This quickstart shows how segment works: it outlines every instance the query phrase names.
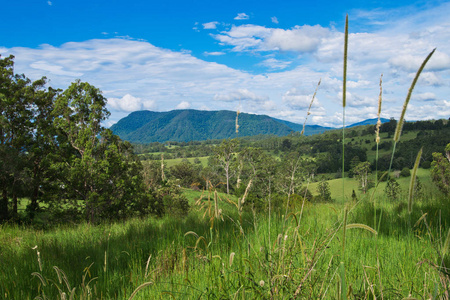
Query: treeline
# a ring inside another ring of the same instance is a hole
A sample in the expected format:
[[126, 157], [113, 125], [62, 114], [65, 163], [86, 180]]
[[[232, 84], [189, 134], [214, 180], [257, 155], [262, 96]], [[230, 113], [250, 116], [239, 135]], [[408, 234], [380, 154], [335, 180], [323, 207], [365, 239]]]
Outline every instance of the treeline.
[[[238, 138], [240, 151], [248, 147], [258, 148], [277, 156], [294, 151], [313, 158], [317, 166], [317, 173], [333, 173], [340, 174], [342, 166], [342, 145], [341, 141], [342, 135], [341, 131], [335, 130], [312, 136], [305, 137], [296, 133], [283, 137], [271, 136]], [[422, 166], [428, 169], [431, 165], [433, 152], [442, 152], [449, 140], [450, 132], [450, 122], [446, 120], [438, 120], [436, 121], [418, 121], [405, 123], [404, 132], [413, 131], [415, 136], [411, 139], [400, 141], [397, 146], [393, 164], [394, 169], [412, 168], [418, 151], [423, 147]], [[138, 149], [142, 160], [161, 160], [161, 153], [164, 153], [164, 159], [200, 157], [209, 156], [214, 153], [214, 149], [221, 141], [215, 140], [199, 142], [178, 142], [156, 143], [145, 145], [135, 145], [135, 149]], [[351, 160], [356, 158], [362, 162], [368, 160], [368, 150], [376, 151], [375, 139], [375, 125], [366, 125], [354, 128], [349, 128], [346, 132], [346, 139], [344, 167], [346, 172], [351, 170]], [[391, 152], [393, 145], [392, 137], [396, 127], [397, 121], [392, 119], [380, 127], [384, 137], [378, 146], [380, 153], [378, 164], [378, 170], [388, 171], [391, 157]], [[371, 160], [371, 168], [375, 170], [376, 162]]]
[[[44, 77], [33, 82], [24, 75], [14, 74], [14, 56], [0, 59], [0, 222], [9, 221], [30, 221], [38, 215], [45, 222], [57, 219], [66, 221], [84, 219], [94, 223], [104, 219], [119, 219], [134, 215], [146, 214], [155, 210], [154, 203], [158, 201], [145, 188], [142, 172], [142, 166], [130, 143], [122, 141], [108, 129], [103, 128], [101, 124], [110, 114], [105, 107], [106, 100], [98, 89], [88, 83], [77, 81], [64, 90], [46, 87], [48, 80]], [[23, 198], [29, 200], [25, 213], [19, 214], [19, 201]]]

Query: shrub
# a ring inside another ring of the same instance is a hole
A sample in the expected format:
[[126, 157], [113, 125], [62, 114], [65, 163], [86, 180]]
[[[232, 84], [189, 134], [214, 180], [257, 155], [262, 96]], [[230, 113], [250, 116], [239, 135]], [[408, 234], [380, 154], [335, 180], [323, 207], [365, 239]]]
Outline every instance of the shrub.
[[400, 176], [403, 177], [409, 177], [411, 175], [410, 170], [409, 168], [405, 167], [405, 169], [404, 167], [400, 173]]
[[399, 183], [394, 179], [389, 179], [389, 180], [384, 191], [386, 195], [389, 199], [394, 201], [399, 199], [400, 193], [401, 193], [401, 189]]
[[429, 161], [424, 161], [421, 165], [422, 168], [425, 169], [429, 169], [431, 166], [431, 162]]
[[314, 198], [320, 201], [330, 202], [332, 200], [331, 197], [330, 187], [328, 182], [324, 180], [323, 180], [319, 182], [317, 187], [317, 191], [319, 195], [316, 197]]

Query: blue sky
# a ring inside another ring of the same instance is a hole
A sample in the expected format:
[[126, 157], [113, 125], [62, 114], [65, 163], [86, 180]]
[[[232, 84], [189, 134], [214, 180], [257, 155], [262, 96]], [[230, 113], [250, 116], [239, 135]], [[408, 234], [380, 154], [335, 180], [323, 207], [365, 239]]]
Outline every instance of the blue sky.
[[438, 47], [418, 83], [406, 115], [407, 120], [450, 118], [450, 1], [233, 1], [183, 1], [177, 0], [155, 1], [118, 1], [16, 0], [2, 3], [2, 28], [0, 35], [0, 52], [2, 56], [15, 55], [15, 71], [34, 79], [44, 76], [50, 79], [50, 86], [64, 89], [77, 78], [90, 83], [101, 89], [108, 100], [108, 108], [112, 114], [106, 125], [111, 125], [132, 111], [144, 109], [163, 111], [184, 108], [214, 110], [227, 109], [268, 115], [302, 124], [318, 81], [322, 80], [307, 123], [338, 127], [342, 122], [342, 67], [343, 37], [345, 14], [349, 15], [349, 48], [348, 85], [346, 121], [350, 123], [376, 117], [380, 75], [383, 74], [383, 105], [382, 116], [399, 118], [402, 105], [411, 81], [421, 62], [433, 48]]

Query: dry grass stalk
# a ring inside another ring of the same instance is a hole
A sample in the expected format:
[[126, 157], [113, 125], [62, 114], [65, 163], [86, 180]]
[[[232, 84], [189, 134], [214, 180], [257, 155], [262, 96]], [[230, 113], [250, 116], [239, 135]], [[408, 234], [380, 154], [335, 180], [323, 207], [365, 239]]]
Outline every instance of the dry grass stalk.
[[242, 199], [238, 199], [238, 205], [239, 213], [243, 212], [242, 211], [243, 204], [245, 203], [245, 200], [251, 187], [252, 183], [252, 179], [251, 178], [247, 186], [243, 196]]
[[153, 282], [148, 282], [141, 284], [131, 295], [128, 299], [129, 300], [133, 299], [137, 293], [137, 292], [146, 287], [150, 285], [153, 285]]
[[229, 263], [230, 268], [231, 267], [233, 263], [235, 254], [233, 251], [231, 254], [230, 252]]
[[161, 177], [162, 181], [165, 181], [166, 177], [165, 178], [164, 167], [164, 155], [162, 152], [161, 157]]
[[217, 218], [219, 217], [219, 212], [218, 199], [218, 195], [216, 189], [214, 192], [214, 217]]
[[145, 273], [144, 278], [147, 278], [148, 274], [148, 269], [149, 265], [152, 255], [153, 254], [150, 254], [146, 263]]
[[311, 114], [310, 111], [315, 98], [316, 94], [321, 83], [321, 79], [319, 79], [317, 86], [313, 95], [307, 111], [307, 117], [306, 115], [302, 130], [300, 134], [303, 135], [305, 130], [306, 122], [309, 115]]
[[416, 158], [413, 170], [412, 169], [411, 179], [409, 187], [409, 193], [408, 210], [409, 214], [411, 214], [414, 194], [416, 183], [417, 171], [420, 161], [422, 154], [423, 148], [421, 148]]
[[241, 111], [237, 110], [236, 115], [236, 124], [235, 122], [236, 133], [238, 136], [239, 130], [238, 118], [240, 113], [240, 112]]
[[420, 75], [428, 61], [436, 50], [436, 48], [435, 47], [428, 55], [418, 70], [408, 91], [408, 93], [404, 103], [403, 106], [402, 112], [395, 131], [394, 140], [396, 143], [399, 141], [403, 126], [405, 114], [413, 91], [416, 84], [418, 80]]
[[382, 80], [383, 74], [381, 74], [379, 86], [380, 86], [380, 90], [378, 102], [378, 109], [377, 116], [378, 120], [376, 126], [376, 142], [378, 145], [380, 141], [380, 137], [379, 135], [381, 124], [382, 124], [380, 119], [382, 102]]
[[370, 226], [364, 224], [352, 223], [354, 224], [350, 224], [346, 225], [346, 229], [348, 229], [357, 228], [366, 230], [376, 235], [377, 235], [377, 231], [370, 227]]

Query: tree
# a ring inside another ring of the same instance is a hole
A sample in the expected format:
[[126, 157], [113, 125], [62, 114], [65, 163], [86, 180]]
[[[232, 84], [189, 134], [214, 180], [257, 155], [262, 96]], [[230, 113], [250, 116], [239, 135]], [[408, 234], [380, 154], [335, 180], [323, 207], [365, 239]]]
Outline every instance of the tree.
[[446, 195], [450, 194], [450, 142], [445, 148], [445, 156], [437, 152], [433, 153], [433, 160], [431, 164], [431, 173], [432, 179], [436, 186]]
[[389, 179], [386, 186], [385, 190], [385, 193], [390, 200], [398, 200], [399, 196], [400, 196], [401, 190], [400, 186], [396, 180], [394, 179]]
[[28, 175], [30, 179], [30, 203], [27, 209], [30, 218], [32, 219], [39, 208], [39, 201], [42, 196], [51, 193], [55, 188], [54, 184], [55, 173], [52, 172], [51, 167], [56, 149], [58, 146], [55, 140], [56, 132], [53, 126], [54, 117], [53, 112], [54, 106], [54, 102], [60, 91], [61, 90], [55, 90], [50, 87], [48, 90], [39, 89], [37, 90], [33, 89], [33, 122], [34, 128], [32, 142], [29, 148], [28, 154]]
[[109, 130], [102, 128], [101, 124], [110, 114], [105, 107], [106, 100], [98, 89], [87, 83], [76, 81], [57, 98], [54, 111], [55, 115], [54, 125], [59, 131], [59, 147], [58, 160], [53, 166], [58, 173], [63, 199], [71, 200], [71, 204], [78, 206], [79, 200], [83, 200], [81, 205], [86, 217], [89, 221], [94, 222], [100, 218], [122, 218], [132, 213], [136, 203], [140, 203], [139, 208], [145, 207], [145, 198], [141, 171], [143, 167], [128, 142], [123, 142]]
[[[31, 168], [29, 159], [33, 152], [33, 144], [38, 133], [39, 123], [35, 118], [40, 102], [36, 96], [38, 94], [46, 94], [42, 89], [46, 82], [45, 78], [40, 79], [33, 82], [24, 75], [14, 74], [14, 56], [10, 56], [0, 60], [0, 160], [2, 163], [0, 167], [0, 188], [1, 192], [0, 205], [0, 221], [6, 220], [11, 216], [8, 207], [8, 201], [10, 197], [13, 203], [12, 216], [17, 216], [18, 196], [27, 196], [28, 188], [30, 181], [29, 173], [26, 171]], [[42, 114], [48, 113], [44, 110]]]
[[411, 174], [410, 169], [407, 167], [406, 167], [402, 169], [400, 173], [400, 176], [403, 177], [409, 177]]
[[330, 202], [331, 200], [331, 196], [330, 187], [328, 181], [322, 180], [318, 183], [317, 188], [318, 196], [321, 201]]
[[234, 139], [231, 140], [229, 139], [225, 140], [223, 140], [223, 142], [218, 146], [214, 149], [215, 155], [215, 157], [220, 164], [224, 169], [225, 170], [226, 182], [227, 194], [229, 194], [230, 167], [230, 165], [234, 156], [234, 152], [237, 148], [239, 144], [238, 140]]
[[177, 164], [170, 167], [170, 174], [177, 179], [181, 180], [180, 181], [181, 186], [185, 187], [189, 187], [193, 184], [195, 183], [199, 184], [200, 182], [199, 175], [201, 167], [196, 166], [192, 165], [189, 161], [181, 161], [183, 162]]
[[353, 168], [353, 173], [355, 174], [355, 178], [360, 182], [361, 191], [362, 190], [365, 194], [368, 189], [368, 173], [370, 169], [370, 163], [366, 161], [365, 162], [361, 162], [358, 164]]

